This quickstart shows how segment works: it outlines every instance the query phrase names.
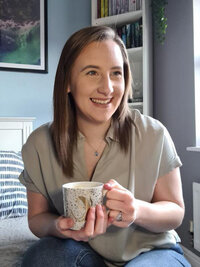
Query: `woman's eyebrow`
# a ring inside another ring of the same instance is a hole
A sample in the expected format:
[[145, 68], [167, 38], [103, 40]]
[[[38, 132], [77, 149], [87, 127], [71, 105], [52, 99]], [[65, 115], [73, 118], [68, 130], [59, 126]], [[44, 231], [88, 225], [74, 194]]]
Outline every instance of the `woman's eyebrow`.
[[[81, 69], [81, 72], [87, 69], [92, 68], [96, 69], [100, 69], [98, 66], [94, 65], [88, 65], [84, 67]], [[118, 69], [122, 70], [123, 68], [120, 66], [114, 66], [110, 69], [114, 70], [112, 69]]]
[[95, 65], [87, 65], [81, 69], [81, 72], [85, 70], [90, 68], [99, 69], [99, 67]]
[[110, 69], [119, 69], [121, 70], [124, 69], [120, 66], [114, 66]]

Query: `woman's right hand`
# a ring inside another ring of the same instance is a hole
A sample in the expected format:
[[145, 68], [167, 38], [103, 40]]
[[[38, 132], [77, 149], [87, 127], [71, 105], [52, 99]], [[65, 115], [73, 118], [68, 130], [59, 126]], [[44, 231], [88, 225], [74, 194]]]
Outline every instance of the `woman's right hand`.
[[71, 238], [78, 241], [86, 241], [86, 242], [90, 239], [102, 234], [105, 233], [107, 228], [110, 225], [110, 221], [108, 224], [108, 217], [107, 212], [105, 206], [98, 205], [90, 208], [87, 214], [86, 223], [84, 228], [78, 231], [70, 230], [73, 225], [72, 219], [57, 215], [52, 213], [47, 200], [42, 194], [29, 191], [27, 191], [28, 203], [28, 215], [29, 227], [33, 234], [40, 238], [46, 236], [52, 235], [61, 238]]
[[87, 218], [85, 226], [80, 230], [70, 230], [70, 229], [73, 225], [74, 224], [72, 219], [70, 218], [66, 218], [62, 216], [58, 217], [56, 221], [56, 228], [63, 237], [64, 238], [71, 238], [77, 241], [82, 241], [87, 242], [91, 239], [95, 238], [97, 236], [105, 233], [107, 228], [110, 224], [110, 221], [108, 224], [108, 217], [107, 212], [105, 206], [99, 205], [95, 206], [97, 207], [91, 207], [88, 212], [87, 214]]

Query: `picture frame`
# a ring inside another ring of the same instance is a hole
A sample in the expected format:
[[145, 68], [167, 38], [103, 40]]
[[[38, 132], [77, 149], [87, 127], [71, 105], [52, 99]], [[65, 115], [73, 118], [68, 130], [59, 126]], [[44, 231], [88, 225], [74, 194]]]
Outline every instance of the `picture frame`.
[[0, 0], [0, 21], [0, 70], [12, 71], [35, 72], [48, 73], [47, 66], [47, 0], [19, 0], [21, 1], [13, 0]]

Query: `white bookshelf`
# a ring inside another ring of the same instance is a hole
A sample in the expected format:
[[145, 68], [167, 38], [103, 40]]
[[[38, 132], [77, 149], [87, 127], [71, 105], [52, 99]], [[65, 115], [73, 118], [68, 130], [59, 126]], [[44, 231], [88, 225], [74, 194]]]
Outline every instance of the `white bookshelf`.
[[153, 101], [152, 97], [153, 77], [152, 51], [152, 37], [151, 4], [151, 0], [142, 0], [142, 10], [139, 10], [121, 14], [101, 18], [97, 18], [97, 0], [91, 0], [91, 22], [93, 26], [98, 25], [104, 25], [108, 26], [115, 27], [127, 24], [132, 23], [142, 18], [143, 40], [143, 46], [129, 49], [127, 49], [131, 68], [133, 79], [133, 86], [142, 87], [143, 102], [135, 102], [130, 104], [131, 107], [142, 109], [144, 114], [148, 115], [152, 115], [152, 107]]

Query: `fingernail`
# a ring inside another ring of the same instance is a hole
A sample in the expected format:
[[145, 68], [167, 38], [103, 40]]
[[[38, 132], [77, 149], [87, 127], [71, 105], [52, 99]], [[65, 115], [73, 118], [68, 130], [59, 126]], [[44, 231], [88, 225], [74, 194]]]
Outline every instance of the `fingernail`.
[[68, 226], [71, 227], [75, 224], [74, 223], [73, 219], [70, 218], [68, 221]]
[[98, 211], [103, 211], [103, 206], [99, 204], [97, 206]]
[[109, 222], [112, 223], [115, 221], [115, 218], [111, 217], [109, 217]]
[[104, 183], [104, 188], [107, 190], [111, 190], [112, 189], [112, 185], [108, 183], [106, 183], [105, 185]]
[[104, 211], [106, 211], [106, 209], [104, 205], [102, 207], [103, 212]]
[[89, 208], [91, 209], [90, 210], [93, 212], [95, 211], [95, 207], [93, 206]]

